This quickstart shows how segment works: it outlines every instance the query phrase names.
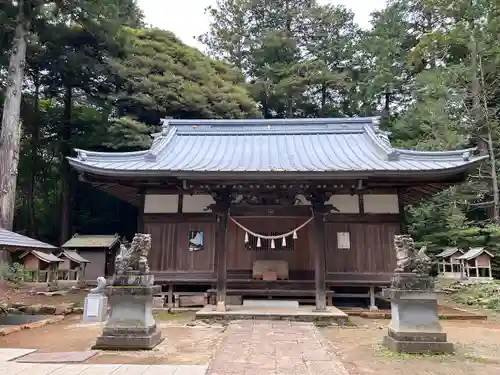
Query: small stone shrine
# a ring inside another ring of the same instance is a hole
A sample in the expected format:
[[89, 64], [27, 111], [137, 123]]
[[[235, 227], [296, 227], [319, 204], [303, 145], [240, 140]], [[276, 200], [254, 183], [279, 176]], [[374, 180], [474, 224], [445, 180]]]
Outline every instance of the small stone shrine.
[[429, 275], [431, 264], [429, 257], [425, 253], [425, 247], [416, 253], [413, 240], [410, 235], [396, 235], [393, 240], [396, 253], [397, 265], [391, 283], [391, 287], [384, 291], [384, 295], [391, 298], [391, 310], [392, 316], [387, 335], [383, 338], [383, 345], [393, 352], [441, 354], [454, 352], [454, 347], [452, 343], [447, 342], [447, 335], [443, 332], [439, 321], [437, 297], [434, 287], [434, 278]]
[[151, 236], [147, 234], [135, 234], [129, 249], [122, 245], [115, 261], [115, 271], [112, 284], [107, 290], [110, 307], [110, 315], [102, 334], [97, 340], [94, 349], [120, 350], [145, 350], [152, 349], [162, 341], [161, 334], [152, 315], [152, 307], [153, 297], [159, 290], [160, 286], [154, 286], [153, 277], [149, 272], [149, 267], [147, 257], [151, 247]]
[[97, 277], [97, 287], [90, 290], [90, 292], [85, 299], [84, 307], [83, 322], [86, 323], [102, 322], [106, 320], [107, 316], [107, 297], [105, 296], [106, 288], [106, 279], [103, 277]]

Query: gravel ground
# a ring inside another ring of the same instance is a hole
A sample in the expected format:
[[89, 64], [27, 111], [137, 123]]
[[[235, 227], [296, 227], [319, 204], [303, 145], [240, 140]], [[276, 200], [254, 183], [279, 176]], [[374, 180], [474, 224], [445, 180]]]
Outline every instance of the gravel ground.
[[[192, 314], [182, 314], [167, 320], [159, 320], [158, 325], [165, 340], [152, 351], [102, 352], [84, 363], [114, 364], [193, 364], [197, 365], [208, 364], [218, 347], [223, 335], [224, 327], [217, 325], [210, 325], [192, 322]], [[102, 324], [91, 324], [85, 325], [81, 324], [81, 316], [68, 316], [62, 322], [48, 325], [36, 329], [17, 332], [0, 338], [0, 348], [32, 348], [44, 352], [88, 351], [102, 330]]]
[[325, 328], [320, 331], [330, 340], [337, 354], [341, 356], [344, 364], [352, 375], [382, 374], [387, 375], [418, 375], [425, 374], [442, 375], [483, 374], [488, 375], [500, 374], [500, 324], [480, 321], [442, 321], [443, 328], [448, 334], [448, 339], [456, 345], [456, 355], [429, 356], [401, 355], [388, 352], [380, 345], [382, 338], [385, 334], [389, 320], [375, 320], [356, 317], [351, 319], [357, 327], [347, 328]]

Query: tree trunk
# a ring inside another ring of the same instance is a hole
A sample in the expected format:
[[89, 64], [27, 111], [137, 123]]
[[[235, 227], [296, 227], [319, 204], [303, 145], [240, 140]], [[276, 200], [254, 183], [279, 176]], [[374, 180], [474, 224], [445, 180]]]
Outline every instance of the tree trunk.
[[30, 129], [31, 134], [30, 137], [30, 157], [31, 165], [27, 195], [28, 217], [28, 225], [29, 223], [28, 231], [29, 235], [33, 237], [36, 233], [36, 215], [34, 202], [35, 200], [35, 194], [36, 178], [39, 171], [38, 168], [38, 152], [40, 137], [40, 110], [39, 106], [40, 100], [40, 89], [39, 72], [35, 70], [34, 77], [34, 84], [35, 88], [33, 109], [34, 117]]
[[[15, 199], [21, 132], [20, 111], [26, 52], [29, 21], [24, 12], [24, 1], [19, 1], [18, 23], [15, 32], [9, 65], [2, 120], [2, 127], [0, 137], [0, 227], [10, 230], [12, 230], [13, 226], [15, 207]], [[0, 250], [0, 261], [8, 260], [8, 254]]]
[[489, 113], [488, 100], [484, 92], [485, 86], [484, 72], [481, 58], [479, 55], [478, 61], [482, 90], [482, 95], [481, 95], [484, 113], [483, 116], [485, 125], [487, 132], [487, 149], [490, 162], [491, 182], [491, 186], [493, 198], [493, 203], [491, 217], [495, 224], [500, 224], [500, 205], [499, 188], [496, 167], [496, 157], [494, 149], [492, 132]]
[[472, 117], [473, 115], [475, 129], [473, 129], [474, 133], [478, 136], [478, 149], [481, 155], [488, 155], [487, 134], [485, 134], [484, 122], [484, 118], [481, 107], [481, 89], [480, 80], [478, 74], [478, 46], [474, 34], [475, 30], [474, 21], [470, 21], [470, 42], [471, 64], [471, 85], [472, 107]]
[[70, 156], [70, 146], [72, 131], [72, 87], [67, 85], [64, 97], [64, 122], [61, 131], [60, 166], [61, 187], [60, 194], [61, 218], [60, 244], [61, 245], [68, 240], [70, 236], [71, 210], [71, 172], [69, 164], [65, 157]]

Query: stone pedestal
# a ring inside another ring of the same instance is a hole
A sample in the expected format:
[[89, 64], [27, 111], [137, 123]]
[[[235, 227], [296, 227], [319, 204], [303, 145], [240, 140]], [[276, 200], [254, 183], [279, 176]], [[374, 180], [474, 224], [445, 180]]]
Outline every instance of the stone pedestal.
[[160, 291], [160, 286], [153, 286], [152, 276], [148, 275], [129, 274], [121, 277], [116, 277], [112, 286], [107, 288], [107, 292], [110, 306], [110, 314], [102, 334], [92, 349], [122, 350], [148, 350], [153, 348], [162, 341], [161, 334], [156, 325], [152, 312], [153, 295]]
[[89, 293], [85, 300], [84, 306], [83, 321], [85, 323], [89, 323], [102, 322], [106, 320], [107, 316], [107, 298], [104, 294], [99, 294]]
[[442, 330], [439, 320], [437, 298], [432, 286], [433, 282], [431, 278], [417, 276], [411, 275], [396, 275], [392, 284], [392, 288], [385, 291], [384, 295], [391, 298], [391, 311], [392, 317], [388, 329], [388, 333], [383, 340], [383, 345], [393, 352], [416, 353], [428, 353], [432, 354], [453, 353], [455, 348], [452, 343], [447, 342], [447, 335]]

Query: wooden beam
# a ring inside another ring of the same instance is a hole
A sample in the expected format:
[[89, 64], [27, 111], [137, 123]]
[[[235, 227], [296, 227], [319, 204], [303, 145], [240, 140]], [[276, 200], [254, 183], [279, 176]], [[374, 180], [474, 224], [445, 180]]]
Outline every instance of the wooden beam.
[[399, 214], [356, 214], [328, 213], [324, 218], [325, 222], [355, 223], [399, 223], [401, 218]]
[[317, 311], [326, 311], [326, 265], [325, 242], [325, 217], [327, 209], [325, 206], [325, 202], [327, 201], [327, 197], [323, 194], [312, 194], [310, 200], [313, 207], [314, 218], [312, 222], [313, 234], [312, 239], [312, 247], [314, 252], [315, 274], [315, 300], [316, 304], [315, 309]]
[[178, 213], [181, 214], [182, 214], [183, 210], [183, 199], [184, 195], [180, 194], [178, 196]]
[[144, 190], [140, 190], [142, 191], [139, 191], [139, 205], [138, 210], [137, 229], [138, 233], [143, 233], [144, 229], [144, 218], [145, 198], [145, 194]]
[[258, 205], [254, 206], [248, 205], [233, 205], [231, 208], [231, 216], [236, 217], [240, 216], [243, 217], [297, 217], [301, 216], [310, 217], [311, 215], [311, 206], [305, 205], [284, 206]]
[[152, 214], [144, 214], [144, 221], [149, 223], [150, 222], [212, 222], [216, 220], [216, 219], [213, 213], [181, 213], [183, 214], [175, 213], [163, 213], [165, 214], [157, 213]]
[[364, 195], [362, 193], [358, 193], [358, 197], [359, 213], [363, 215], [364, 213], [365, 215], [364, 200]]
[[400, 228], [401, 234], [405, 234], [407, 232], [405, 216], [405, 201], [404, 197], [405, 195], [405, 191], [403, 188], [399, 188], [397, 193], [398, 197], [399, 216], [400, 224]]
[[217, 311], [226, 311], [227, 271], [227, 224], [231, 198], [231, 193], [223, 191], [214, 196], [215, 204], [213, 207], [213, 211], [216, 217], [217, 221], [215, 239], [215, 252], [216, 262], [217, 284], [217, 302], [216, 307]]

